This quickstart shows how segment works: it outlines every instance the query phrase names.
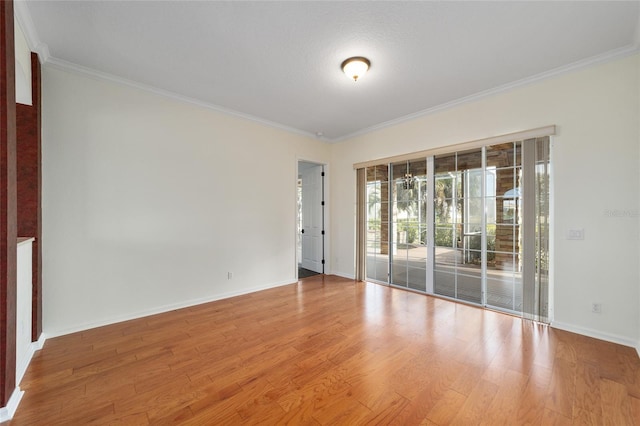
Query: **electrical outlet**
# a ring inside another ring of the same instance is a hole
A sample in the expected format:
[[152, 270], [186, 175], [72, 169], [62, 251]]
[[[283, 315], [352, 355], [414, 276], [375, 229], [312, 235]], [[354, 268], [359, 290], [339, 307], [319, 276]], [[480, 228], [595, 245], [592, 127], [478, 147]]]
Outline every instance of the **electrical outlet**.
[[602, 313], [602, 304], [600, 303], [594, 303], [596, 302], [592, 303], [592, 313], [596, 313], [598, 314]]
[[233, 277], [233, 272], [228, 272], [228, 280], [231, 280]]
[[570, 240], [584, 240], [584, 229], [569, 229], [567, 233], [567, 239]]

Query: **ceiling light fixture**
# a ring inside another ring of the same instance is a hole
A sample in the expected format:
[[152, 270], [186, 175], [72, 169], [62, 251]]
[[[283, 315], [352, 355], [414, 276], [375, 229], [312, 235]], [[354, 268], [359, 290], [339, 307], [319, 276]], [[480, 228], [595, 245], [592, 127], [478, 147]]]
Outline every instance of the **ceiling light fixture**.
[[341, 67], [344, 73], [350, 78], [356, 81], [366, 73], [370, 66], [370, 62], [367, 58], [363, 57], [351, 57], [342, 62]]

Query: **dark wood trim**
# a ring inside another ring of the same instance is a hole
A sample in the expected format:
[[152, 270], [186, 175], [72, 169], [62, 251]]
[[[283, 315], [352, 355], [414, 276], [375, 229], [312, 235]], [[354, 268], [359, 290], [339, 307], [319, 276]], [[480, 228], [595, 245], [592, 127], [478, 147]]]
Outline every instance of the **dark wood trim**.
[[16, 180], [16, 114], [15, 91], [15, 58], [13, 0], [0, 2], [0, 272], [0, 352], [0, 400], [2, 407], [6, 405], [15, 387], [16, 359], [16, 292], [17, 270], [17, 217]]
[[36, 170], [37, 191], [36, 198], [37, 202], [36, 217], [36, 227], [34, 237], [32, 267], [33, 271], [32, 306], [32, 340], [37, 341], [42, 333], [42, 246], [41, 242], [42, 234], [42, 196], [41, 139], [41, 68], [39, 59], [37, 54], [32, 52], [31, 55], [32, 79], [32, 99], [34, 120], [33, 124], [35, 128], [35, 141], [37, 153], [36, 163], [32, 165]]
[[32, 340], [37, 341], [42, 330], [41, 319], [42, 308], [41, 287], [41, 135], [40, 66], [37, 54], [31, 52], [32, 96], [32, 105], [16, 104], [17, 160], [17, 206], [18, 236], [23, 237], [35, 237], [32, 248]]

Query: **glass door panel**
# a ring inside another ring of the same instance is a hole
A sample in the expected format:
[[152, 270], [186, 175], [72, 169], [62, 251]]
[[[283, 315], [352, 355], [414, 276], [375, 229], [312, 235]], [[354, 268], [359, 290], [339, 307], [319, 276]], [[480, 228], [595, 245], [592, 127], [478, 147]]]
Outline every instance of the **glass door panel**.
[[456, 172], [456, 153], [438, 156], [434, 158], [434, 250], [434, 293], [453, 298], [457, 297], [457, 289], [455, 265], [459, 262], [455, 259], [459, 254], [457, 247], [457, 233], [455, 227], [456, 219], [460, 209], [457, 203], [458, 174]]
[[522, 269], [518, 255], [503, 253], [488, 252], [486, 257], [498, 259], [498, 262], [493, 266], [487, 268], [487, 305], [511, 311], [522, 312]]
[[389, 230], [388, 215], [389, 207], [388, 198], [389, 194], [388, 181], [388, 168], [385, 164], [373, 167], [367, 168], [365, 173], [366, 177], [366, 196], [367, 204], [366, 213], [367, 227], [366, 244], [367, 248], [366, 259], [366, 278], [372, 280], [386, 282], [388, 281], [389, 255]]
[[522, 266], [520, 259], [522, 238], [520, 225], [522, 221], [522, 199], [521, 182], [522, 178], [521, 153], [521, 142], [514, 142], [491, 146], [486, 148], [487, 164], [485, 175], [487, 185], [485, 201], [487, 208], [486, 212], [487, 256], [486, 279], [487, 283], [486, 298], [486, 305], [493, 307], [518, 313], [522, 313]]
[[482, 304], [482, 267], [481, 252], [479, 257], [478, 252], [481, 248], [483, 211], [482, 204], [482, 184], [483, 180], [482, 165], [482, 149], [476, 149], [457, 153], [456, 167], [459, 178], [459, 185], [458, 198], [459, 212], [456, 216], [456, 226], [459, 232], [457, 240], [458, 247], [461, 251], [456, 268], [458, 291], [457, 298], [474, 303]]
[[434, 293], [475, 303], [482, 304], [482, 241], [483, 197], [482, 149], [436, 156], [434, 162], [435, 200], [434, 198], [435, 236]]
[[391, 284], [426, 292], [426, 269], [427, 249], [426, 245], [428, 233], [427, 214], [427, 203], [428, 195], [426, 159], [419, 159], [406, 162], [395, 163], [391, 165], [391, 175], [393, 179], [393, 191], [391, 195], [392, 232], [391, 267]]

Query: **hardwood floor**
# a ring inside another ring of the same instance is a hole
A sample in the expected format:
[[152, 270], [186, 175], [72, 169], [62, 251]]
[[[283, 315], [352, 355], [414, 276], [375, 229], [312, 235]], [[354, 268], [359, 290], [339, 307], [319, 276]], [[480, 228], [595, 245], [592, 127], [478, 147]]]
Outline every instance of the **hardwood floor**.
[[316, 276], [291, 285], [51, 339], [34, 358], [21, 385], [26, 392], [11, 425], [66, 425], [101, 424], [116, 425], [181, 424], [189, 425], [278, 424], [517, 425], [591, 424], [598, 425], [640, 425], [640, 361], [634, 349], [542, 326], [509, 316], [406, 291], [329, 276]]

